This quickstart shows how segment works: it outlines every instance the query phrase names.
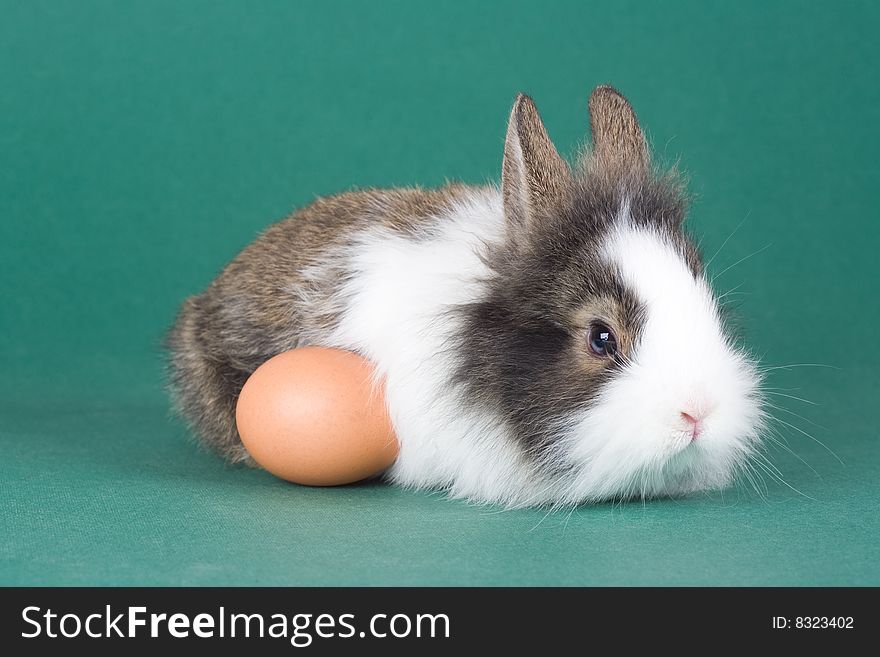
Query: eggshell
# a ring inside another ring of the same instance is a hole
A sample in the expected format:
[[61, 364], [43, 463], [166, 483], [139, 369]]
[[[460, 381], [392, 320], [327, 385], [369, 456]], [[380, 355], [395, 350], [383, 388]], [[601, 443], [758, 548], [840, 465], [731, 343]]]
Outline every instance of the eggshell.
[[373, 382], [373, 369], [369, 361], [353, 353], [335, 349], [305, 347], [279, 354], [260, 366], [245, 383], [237, 403], [236, 418], [239, 433], [247, 450], [257, 463], [273, 474], [291, 482], [314, 486], [330, 486], [351, 483], [380, 473], [393, 463], [398, 453], [398, 445], [385, 405], [383, 387]]

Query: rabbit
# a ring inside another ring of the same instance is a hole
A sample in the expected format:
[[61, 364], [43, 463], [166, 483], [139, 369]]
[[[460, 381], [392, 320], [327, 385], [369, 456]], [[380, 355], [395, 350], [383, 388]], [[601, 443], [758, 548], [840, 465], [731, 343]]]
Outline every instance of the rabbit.
[[404, 487], [445, 491], [450, 497], [511, 507], [575, 505], [612, 500], [676, 496], [728, 486], [759, 447], [765, 419], [757, 362], [731, 338], [694, 242], [683, 230], [687, 198], [678, 173], [659, 171], [650, 162], [647, 141], [630, 103], [610, 85], [593, 90], [588, 104], [592, 142], [572, 166], [558, 154], [529, 95], [518, 94], [511, 112], [504, 145], [501, 185], [352, 191], [320, 199], [270, 227], [233, 259], [203, 293], [186, 300], [168, 337], [170, 382], [179, 409], [204, 442], [232, 462], [252, 463], [235, 429], [235, 401], [248, 376], [269, 357], [294, 348], [312, 345], [351, 350], [371, 360], [384, 383], [387, 406], [400, 447], [399, 456], [382, 477]]

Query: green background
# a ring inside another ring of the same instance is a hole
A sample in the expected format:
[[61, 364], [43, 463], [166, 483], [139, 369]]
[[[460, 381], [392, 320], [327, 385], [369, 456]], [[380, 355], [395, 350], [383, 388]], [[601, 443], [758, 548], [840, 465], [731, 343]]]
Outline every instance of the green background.
[[[2, 2], [0, 11], [0, 584], [553, 584], [879, 585], [878, 367], [878, 162], [880, 15], [877, 3], [374, 2]], [[587, 92], [604, 81], [617, 85], [633, 102], [661, 161], [680, 161], [696, 198], [689, 221], [710, 256], [720, 293], [733, 288], [744, 338], [769, 367], [812, 362], [831, 366], [774, 369], [768, 385], [812, 403], [773, 395], [777, 417], [805, 431], [778, 424], [791, 452], [775, 447], [770, 456], [786, 479], [688, 499], [583, 507], [572, 512], [504, 511], [374, 484], [322, 490], [287, 485], [262, 472], [229, 467], [194, 446], [183, 426], [170, 415], [163, 380], [161, 339], [183, 297], [201, 290], [230, 258], [266, 225], [318, 196], [357, 186], [436, 185], [449, 177], [475, 183], [498, 178], [507, 113], [517, 90], [533, 95], [560, 150], [573, 153], [587, 131]]]

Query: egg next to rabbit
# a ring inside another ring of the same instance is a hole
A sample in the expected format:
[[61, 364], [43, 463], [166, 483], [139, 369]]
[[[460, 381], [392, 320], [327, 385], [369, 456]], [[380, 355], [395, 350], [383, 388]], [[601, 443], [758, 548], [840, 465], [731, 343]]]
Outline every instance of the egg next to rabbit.
[[316, 486], [330, 486], [352, 483], [381, 473], [393, 463], [398, 453], [398, 446], [385, 405], [382, 383], [376, 380], [370, 362], [353, 353], [336, 349], [306, 347], [285, 352], [275, 356], [257, 368], [244, 385], [236, 406], [236, 422], [243, 444], [252, 458], [270, 473], [294, 483]]

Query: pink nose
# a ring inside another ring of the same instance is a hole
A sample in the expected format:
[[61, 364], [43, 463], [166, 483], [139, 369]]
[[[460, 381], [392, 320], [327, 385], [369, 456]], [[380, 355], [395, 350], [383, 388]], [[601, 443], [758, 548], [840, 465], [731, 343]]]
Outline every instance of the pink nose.
[[680, 414], [681, 417], [687, 424], [691, 433], [691, 439], [692, 441], [696, 440], [702, 431], [702, 427], [701, 423], [705, 415], [682, 411]]

